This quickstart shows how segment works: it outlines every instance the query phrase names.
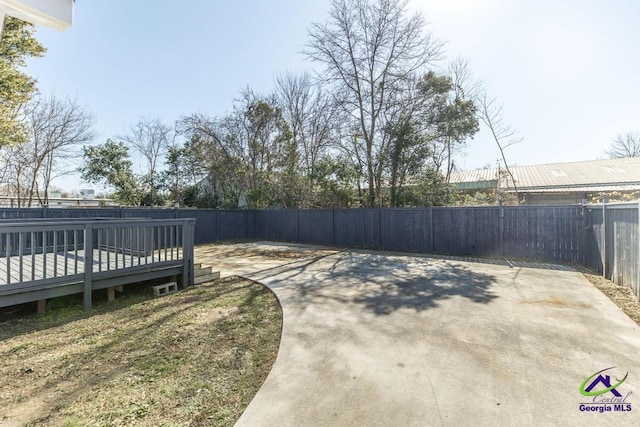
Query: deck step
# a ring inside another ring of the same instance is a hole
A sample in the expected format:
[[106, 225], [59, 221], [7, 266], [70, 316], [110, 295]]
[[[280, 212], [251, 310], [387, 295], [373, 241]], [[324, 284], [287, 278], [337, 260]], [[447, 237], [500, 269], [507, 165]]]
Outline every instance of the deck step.
[[195, 277], [194, 282], [195, 285], [200, 284], [217, 280], [220, 278], [220, 273], [218, 270], [217, 272], [213, 272], [207, 275], [203, 275], [201, 276]]
[[212, 267], [208, 266], [195, 267], [194, 265], [194, 277], [196, 277], [210, 274], [212, 270]]
[[168, 295], [177, 292], [178, 289], [177, 282], [169, 282], [167, 283], [153, 286], [152, 289], [153, 287], [154, 296], [157, 297]]

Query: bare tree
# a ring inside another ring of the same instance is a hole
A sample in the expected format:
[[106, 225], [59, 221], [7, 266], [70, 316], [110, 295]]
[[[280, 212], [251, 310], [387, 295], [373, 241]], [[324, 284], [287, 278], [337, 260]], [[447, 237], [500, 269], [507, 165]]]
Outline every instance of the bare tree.
[[628, 132], [624, 134], [619, 134], [614, 138], [612, 143], [605, 153], [611, 158], [640, 157], [640, 133], [636, 132]]
[[27, 203], [30, 198], [29, 187], [30, 189], [31, 164], [23, 150], [24, 145], [13, 145], [0, 147], [0, 161], [3, 166], [2, 179], [4, 186], [3, 190], [9, 197], [15, 197], [17, 203], [17, 207], [27, 207]]
[[131, 147], [142, 156], [146, 163], [145, 165], [147, 170], [144, 174], [151, 198], [150, 202], [153, 206], [157, 201], [157, 190], [158, 184], [157, 180], [159, 164], [164, 157], [169, 147], [174, 145], [175, 132], [172, 127], [164, 124], [158, 119], [150, 119], [142, 117], [139, 121], [131, 126], [126, 134], [117, 138]]
[[[281, 176], [294, 177], [298, 165], [297, 154], [292, 142], [291, 131], [274, 96], [261, 96], [248, 88], [242, 92], [242, 98], [236, 101], [232, 113], [216, 118], [196, 114], [183, 118], [178, 124], [178, 129], [188, 140], [193, 150], [202, 155], [203, 161], [209, 171], [214, 198], [220, 196], [219, 200], [214, 200], [214, 204], [220, 203], [235, 207], [241, 196], [245, 196], [248, 204], [253, 207], [271, 206], [274, 201], [274, 189], [282, 190], [284, 186], [280, 183], [289, 184], [284, 180], [280, 180]], [[301, 194], [295, 189], [289, 188], [286, 192], [288, 196]], [[285, 200], [279, 200], [285, 205]]]
[[94, 119], [92, 114], [72, 100], [62, 100], [53, 95], [47, 97], [41, 96], [34, 98], [27, 106], [28, 142], [4, 149], [6, 159], [3, 177], [10, 184], [11, 192], [18, 197], [20, 206], [31, 206], [36, 199], [42, 205], [48, 204], [49, 190], [52, 181], [56, 178], [76, 171], [72, 161], [79, 156], [79, 147], [92, 141], [96, 137], [93, 128]]
[[304, 52], [309, 58], [326, 66], [321, 79], [333, 89], [332, 93], [337, 104], [354, 122], [354, 146], [357, 156], [364, 160], [369, 190], [368, 204], [372, 206], [376, 204], [380, 188], [382, 169], [389, 139], [385, 135], [386, 122], [384, 113], [393, 108], [408, 79], [424, 70], [426, 66], [440, 55], [441, 43], [434, 41], [429, 33], [425, 33], [425, 20], [421, 14], [408, 15], [406, 0], [333, 0], [328, 22], [313, 24], [310, 31], [310, 41]]
[[37, 196], [39, 202], [44, 205], [48, 204], [49, 190], [52, 181], [58, 177], [76, 171], [72, 161], [79, 156], [78, 148], [93, 141], [96, 135], [93, 130], [94, 116], [84, 107], [71, 100], [61, 100], [52, 95], [48, 98], [40, 97], [35, 99], [30, 109], [29, 117], [31, 140], [27, 147], [31, 147], [33, 175], [32, 181], [31, 196]]
[[519, 201], [517, 182], [510, 168], [506, 158], [505, 149], [522, 141], [522, 137], [518, 136], [516, 131], [503, 123], [503, 106], [496, 104], [495, 98], [489, 99], [485, 91], [478, 98], [480, 120], [482, 121], [489, 130], [493, 138], [497, 145], [504, 163], [506, 171], [513, 185], [517, 200]]
[[475, 79], [472, 74], [469, 60], [464, 57], [457, 57], [450, 61], [447, 67], [448, 75], [451, 80], [453, 87], [455, 96], [468, 99], [477, 99], [482, 94], [483, 90], [482, 82]]
[[283, 116], [291, 128], [293, 142], [299, 153], [299, 168], [306, 176], [313, 176], [316, 164], [333, 141], [336, 125], [338, 120], [336, 110], [332, 101], [318, 86], [314, 84], [309, 74], [300, 75], [286, 74], [281, 75], [276, 78], [276, 93], [277, 101], [282, 111]]
[[243, 127], [238, 125], [239, 121], [233, 114], [221, 118], [211, 117], [205, 114], [192, 114], [181, 119], [177, 125], [178, 132], [185, 136], [191, 148], [200, 159], [208, 175], [208, 182], [214, 207], [224, 206], [235, 207], [244, 187], [248, 181], [246, 167], [248, 160], [246, 153], [245, 138], [235, 134], [236, 130]]

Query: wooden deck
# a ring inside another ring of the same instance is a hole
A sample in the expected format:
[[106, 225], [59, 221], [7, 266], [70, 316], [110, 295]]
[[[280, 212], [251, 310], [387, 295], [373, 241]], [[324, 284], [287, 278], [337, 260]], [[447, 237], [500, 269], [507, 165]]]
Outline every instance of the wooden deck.
[[0, 221], [0, 307], [34, 301], [83, 292], [85, 309], [91, 310], [91, 295], [94, 290], [121, 286], [132, 283], [159, 278], [173, 278], [183, 288], [194, 284], [193, 248], [195, 219], [190, 219], [71, 219], [55, 221], [35, 220], [13, 221]]
[[[22, 256], [10, 256], [8, 262], [5, 257], [0, 264], [0, 286], [14, 283], [39, 280], [79, 274], [84, 274], [86, 257], [84, 250], [72, 251]], [[112, 250], [100, 250], [94, 249], [92, 255], [93, 273], [119, 270], [137, 266], [145, 266], [167, 261], [177, 261], [182, 259], [182, 248], [172, 248], [172, 250], [157, 250], [150, 254], [145, 256], [123, 253], [117, 253]]]

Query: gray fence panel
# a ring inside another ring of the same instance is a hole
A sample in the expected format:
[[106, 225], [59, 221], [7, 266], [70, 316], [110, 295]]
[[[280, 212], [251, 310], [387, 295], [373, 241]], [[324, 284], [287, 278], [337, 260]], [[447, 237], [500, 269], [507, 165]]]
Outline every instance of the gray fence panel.
[[364, 209], [364, 229], [365, 233], [364, 240], [364, 246], [370, 248], [382, 248], [381, 239], [381, 227], [380, 225], [381, 209], [373, 208]]
[[501, 253], [500, 240], [500, 208], [496, 207], [486, 208], [480, 207], [468, 208], [470, 209], [458, 208], [448, 209], [450, 213], [449, 219], [453, 222], [450, 224], [442, 224], [434, 223], [434, 232], [435, 242], [445, 238], [439, 234], [446, 230], [448, 243], [449, 253], [453, 254], [472, 255], [493, 255]]
[[334, 214], [332, 209], [327, 209], [319, 210], [300, 210], [296, 212], [298, 228], [296, 241], [312, 244], [323, 245], [334, 245], [334, 231], [333, 227], [334, 219]]
[[557, 252], [556, 248], [555, 235], [557, 231], [553, 208], [527, 209], [511, 209], [507, 208], [502, 211], [504, 216], [503, 225], [502, 244], [505, 253], [515, 257], [531, 257], [538, 260], [553, 260]]
[[415, 230], [414, 213], [412, 210], [397, 209], [380, 209], [380, 246], [384, 249], [411, 252], [417, 252], [418, 242], [420, 238]]
[[512, 256], [554, 262], [580, 262], [584, 260], [583, 247], [586, 241], [582, 211], [581, 207], [505, 207], [504, 210], [502, 242], [504, 254]]
[[270, 240], [294, 242], [298, 240], [297, 210], [265, 211], [256, 211], [256, 238]]
[[218, 211], [213, 209], [180, 209], [178, 212], [178, 218], [196, 218], [194, 238], [195, 238], [195, 244], [200, 244], [213, 243], [219, 241], [218, 236], [218, 231], [217, 227], [218, 223]]
[[609, 205], [588, 207], [588, 220], [585, 230], [585, 264], [616, 284], [631, 287], [636, 295], [640, 300], [640, 251], [639, 244], [640, 233], [638, 204], [628, 204], [626, 205]]
[[415, 250], [416, 252], [427, 253], [432, 252], [432, 241], [431, 237], [432, 229], [432, 221], [433, 209], [419, 209], [414, 214], [413, 220], [416, 232], [416, 245]]
[[2, 208], [0, 211], [0, 218], [5, 219], [11, 219], [38, 218], [42, 218], [42, 214], [43, 210], [39, 208], [38, 209], [24, 208]]
[[579, 207], [571, 208], [557, 208], [554, 212], [557, 219], [557, 248], [558, 252], [555, 258], [560, 261], [569, 263], [576, 262], [584, 262], [584, 257], [580, 252], [584, 243], [584, 226], [585, 222], [582, 213], [582, 209]]
[[242, 240], [247, 239], [247, 212], [238, 210], [222, 210], [218, 212], [218, 238], [220, 241], [231, 240]]
[[587, 208], [587, 222], [585, 226], [586, 234], [586, 244], [584, 249], [585, 265], [591, 268], [601, 275], [603, 272], [603, 260], [602, 253], [603, 244], [602, 240], [603, 222], [603, 217], [602, 208]]
[[481, 238], [482, 234], [492, 236], [486, 230], [499, 230], [499, 221], [495, 221], [496, 215], [492, 216], [486, 209], [478, 208], [433, 208], [433, 252], [454, 255], [471, 255], [490, 254], [494, 253], [494, 238], [486, 242]]
[[489, 208], [474, 208], [469, 214], [473, 215], [473, 237], [469, 236], [472, 240], [470, 249], [472, 254], [483, 255], [495, 255], [501, 253], [500, 226], [501, 216], [501, 211], [499, 207], [493, 207]]
[[148, 208], [127, 208], [122, 210], [122, 217], [125, 218], [142, 218], [140, 217], [155, 219], [173, 219], [177, 217], [175, 209]]
[[247, 238], [250, 239], [255, 239], [259, 238], [258, 234], [257, 233], [257, 228], [256, 218], [257, 212], [253, 210], [248, 210], [247, 213]]
[[100, 209], [82, 208], [66, 209], [45, 209], [43, 217], [48, 218], [92, 218], [96, 217], [113, 218], [121, 218], [121, 209]]
[[367, 246], [365, 243], [366, 228], [365, 217], [365, 209], [335, 209], [333, 212], [333, 241], [334, 245], [344, 247], [363, 247]]
[[[377, 248], [410, 252], [439, 253], [454, 255], [500, 255], [553, 262], [577, 262], [596, 270], [617, 283], [630, 286], [640, 295], [640, 286], [638, 204], [606, 205], [604, 224], [602, 206], [554, 206], [390, 208], [239, 211], [145, 208], [76, 208], [72, 209], [24, 208], [0, 208], [0, 219], [50, 218], [122, 217], [127, 218], [142, 217], [160, 219], [193, 217], [197, 219], [195, 238], [199, 244], [228, 240], [261, 239], [352, 247]], [[39, 239], [51, 240], [52, 236], [47, 235]]]
[[607, 246], [606, 251], [608, 270], [608, 276], [617, 284], [631, 287], [637, 295], [638, 293], [638, 255], [637, 251], [638, 247], [638, 213], [637, 208], [611, 210], [607, 212], [607, 228], [610, 230], [607, 234]]

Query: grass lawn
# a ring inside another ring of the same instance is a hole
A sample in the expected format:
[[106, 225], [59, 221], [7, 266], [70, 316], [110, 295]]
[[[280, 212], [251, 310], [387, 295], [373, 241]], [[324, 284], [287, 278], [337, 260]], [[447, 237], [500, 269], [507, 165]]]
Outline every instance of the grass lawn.
[[197, 287], [161, 298], [153, 299], [150, 286], [132, 286], [113, 303], [97, 303], [91, 317], [82, 312], [81, 296], [63, 301], [52, 300], [46, 315], [8, 319], [0, 324], [0, 400], [4, 409], [0, 412], [0, 425], [110, 426], [213, 425], [233, 425], [264, 381], [275, 359], [278, 349], [282, 324], [282, 314], [275, 296], [265, 287], [245, 279], [229, 278], [220, 282]]

